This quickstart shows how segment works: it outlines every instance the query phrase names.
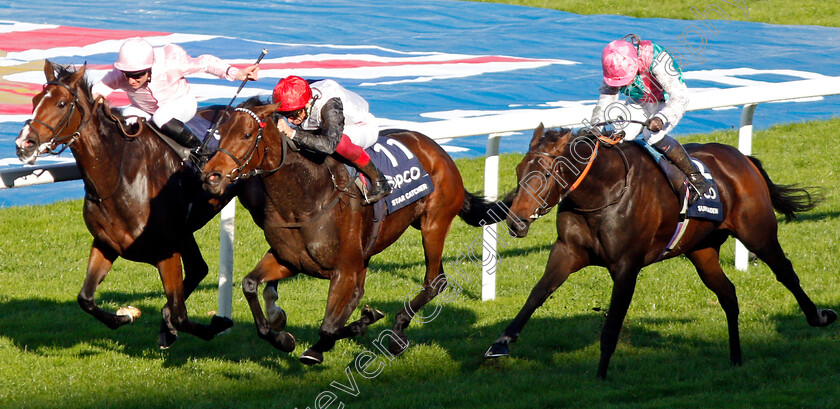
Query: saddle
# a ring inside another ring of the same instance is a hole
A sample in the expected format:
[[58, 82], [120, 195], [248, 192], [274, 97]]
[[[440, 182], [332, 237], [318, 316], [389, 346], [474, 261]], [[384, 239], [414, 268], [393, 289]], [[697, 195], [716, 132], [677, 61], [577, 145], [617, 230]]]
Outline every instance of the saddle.
[[[220, 138], [218, 131], [205, 144], [204, 140], [208, 137], [209, 130], [214, 126], [212, 121], [197, 114], [185, 124], [190, 130], [202, 143], [205, 147], [205, 152], [211, 154], [217, 150], [219, 146]], [[152, 123], [146, 120], [146, 125], [159, 137], [168, 145], [172, 148], [175, 153], [180, 157], [183, 162], [187, 163], [196, 170], [200, 171], [195, 155], [191, 152], [190, 148], [181, 145], [168, 136]], [[203, 113], [209, 112], [213, 112], [213, 119], [217, 116], [220, 106], [213, 106], [202, 110]]]
[[697, 158], [689, 157], [705, 177], [712, 182], [712, 187], [707, 193], [702, 195], [696, 202], [688, 207], [689, 192], [690, 186], [687, 176], [641, 137], [631, 140], [639, 145], [649, 153], [668, 180], [678, 183], [669, 183], [672, 187], [679, 184], [680, 188], [676, 193], [681, 203], [680, 212], [676, 229], [669, 242], [657, 259], [662, 259], [672, 252], [685, 232], [691, 219], [719, 222], [723, 221], [722, 205], [718, 191], [717, 182], [704, 163]]

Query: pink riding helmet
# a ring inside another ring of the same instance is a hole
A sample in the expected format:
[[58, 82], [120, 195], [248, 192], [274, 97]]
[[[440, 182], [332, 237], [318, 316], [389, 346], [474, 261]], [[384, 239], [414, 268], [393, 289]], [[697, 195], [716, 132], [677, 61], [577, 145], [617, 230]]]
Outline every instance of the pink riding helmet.
[[145, 70], [151, 68], [154, 62], [154, 54], [152, 46], [149, 42], [139, 37], [126, 39], [120, 48], [117, 61], [112, 65], [118, 70], [126, 72], [133, 72]]
[[632, 44], [623, 40], [617, 40], [609, 43], [604, 49], [602, 55], [602, 66], [604, 78], [604, 82], [611, 87], [620, 87], [630, 84], [637, 74], [639, 69], [638, 53]]

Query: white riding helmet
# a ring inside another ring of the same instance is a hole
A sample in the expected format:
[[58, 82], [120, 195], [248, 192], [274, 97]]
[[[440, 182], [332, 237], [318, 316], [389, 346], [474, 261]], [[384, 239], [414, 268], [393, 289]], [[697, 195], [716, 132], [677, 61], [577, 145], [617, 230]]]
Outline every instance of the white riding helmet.
[[145, 70], [151, 68], [154, 62], [154, 54], [152, 45], [147, 41], [139, 37], [126, 39], [120, 48], [117, 61], [112, 65], [118, 70], [126, 72], [133, 72]]

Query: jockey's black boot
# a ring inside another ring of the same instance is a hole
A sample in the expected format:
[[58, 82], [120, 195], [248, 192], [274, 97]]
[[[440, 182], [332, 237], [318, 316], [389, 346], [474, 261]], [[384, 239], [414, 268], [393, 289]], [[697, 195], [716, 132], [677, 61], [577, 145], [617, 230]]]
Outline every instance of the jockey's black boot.
[[368, 189], [365, 201], [366, 204], [371, 204], [390, 194], [392, 190], [384, 175], [380, 172], [372, 162], [369, 163], [358, 169], [372, 182]]
[[684, 173], [685, 173], [691, 186], [689, 197], [689, 206], [697, 200], [713, 186], [711, 182], [706, 179], [690, 159], [683, 146], [679, 142], [666, 135], [663, 139], [652, 145]]
[[160, 127], [162, 131], [180, 145], [193, 149], [198, 147], [201, 145], [201, 141], [194, 135], [184, 123], [177, 119], [173, 118]]

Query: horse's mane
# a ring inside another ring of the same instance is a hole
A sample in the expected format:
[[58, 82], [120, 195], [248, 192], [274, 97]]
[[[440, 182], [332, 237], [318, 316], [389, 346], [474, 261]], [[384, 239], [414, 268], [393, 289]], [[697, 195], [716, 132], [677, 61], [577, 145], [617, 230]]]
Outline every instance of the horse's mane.
[[[272, 100], [258, 96], [254, 96], [249, 98], [238, 106], [241, 108], [252, 110], [256, 108], [272, 104]], [[275, 121], [279, 120], [280, 112], [274, 112], [271, 116], [271, 120]]]
[[[56, 71], [56, 79], [61, 82], [66, 84], [69, 80], [71, 76], [75, 74], [78, 71], [75, 69], [71, 70], [69, 66], [65, 66], [58, 64], [53, 65]], [[88, 103], [93, 104], [94, 101], [91, 89], [92, 85], [86, 75], [85, 75], [83, 79], [82, 88], [81, 86], [83, 96], [85, 97]]]
[[572, 130], [567, 128], [551, 128], [545, 130], [544, 134], [539, 143], [543, 146], [549, 145], [553, 145], [560, 141], [563, 138], [568, 136], [572, 134]]
[[253, 109], [257, 107], [268, 105], [272, 102], [259, 96], [253, 96], [248, 99], [239, 106], [239, 107], [247, 109]]
[[[100, 120], [108, 119], [112, 121], [121, 121], [125, 119], [120, 110], [115, 108], [111, 108], [106, 102], [102, 104], [105, 109], [103, 109], [97, 113]], [[71, 67], [58, 64], [52, 64], [56, 72], [56, 80], [66, 84], [69, 80], [71, 76], [75, 74], [78, 70], [69, 68]], [[82, 79], [82, 83], [80, 87], [82, 93], [81, 97], [85, 98], [85, 101], [91, 106], [95, 103], [92, 91], [92, 85], [86, 74]], [[110, 115], [105, 113], [110, 110]]]

